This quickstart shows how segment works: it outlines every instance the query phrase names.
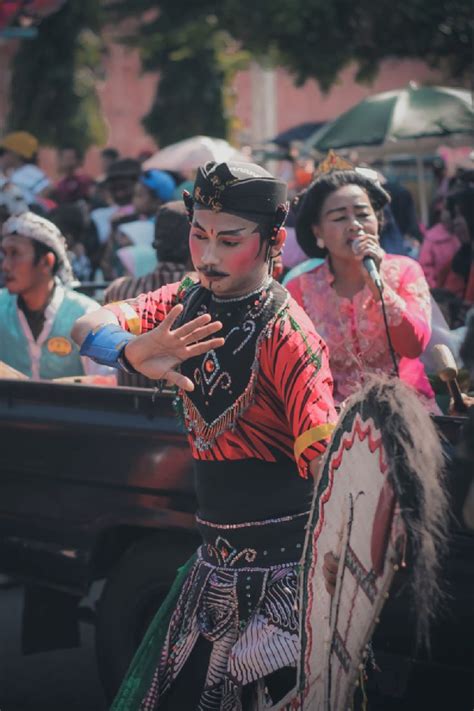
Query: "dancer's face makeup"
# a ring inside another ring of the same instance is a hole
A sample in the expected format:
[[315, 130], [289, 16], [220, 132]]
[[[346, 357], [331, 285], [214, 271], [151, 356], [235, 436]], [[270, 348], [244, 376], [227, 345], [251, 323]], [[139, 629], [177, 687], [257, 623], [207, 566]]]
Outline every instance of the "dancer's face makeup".
[[196, 209], [190, 233], [190, 248], [193, 264], [199, 275], [202, 285], [218, 295], [225, 297], [242, 296], [259, 287], [263, 282], [268, 272], [268, 266], [265, 260], [267, 245], [267, 240], [262, 242], [257, 223], [236, 215], [223, 212], [216, 213], [205, 209]]

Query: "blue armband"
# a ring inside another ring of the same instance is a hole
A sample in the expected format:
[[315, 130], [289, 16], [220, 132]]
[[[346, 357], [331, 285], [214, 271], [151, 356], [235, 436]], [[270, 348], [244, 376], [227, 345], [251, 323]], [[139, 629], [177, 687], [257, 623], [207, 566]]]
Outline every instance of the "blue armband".
[[105, 365], [121, 369], [129, 373], [137, 373], [125, 357], [124, 350], [126, 345], [136, 337], [115, 324], [107, 324], [98, 328], [91, 330], [84, 341], [80, 349], [80, 355], [89, 357], [96, 362]]

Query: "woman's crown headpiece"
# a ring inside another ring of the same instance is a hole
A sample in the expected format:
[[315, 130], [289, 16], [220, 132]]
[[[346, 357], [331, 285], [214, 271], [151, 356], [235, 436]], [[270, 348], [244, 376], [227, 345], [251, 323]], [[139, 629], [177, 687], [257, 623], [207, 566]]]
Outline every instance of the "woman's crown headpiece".
[[331, 148], [323, 161], [319, 163], [314, 175], [316, 177], [335, 171], [354, 170], [355, 166], [351, 163], [335, 153]]
[[334, 150], [330, 149], [326, 157], [318, 166], [314, 174], [314, 178], [336, 171], [346, 171], [351, 170], [379, 185], [380, 185], [379, 175], [376, 171], [370, 168], [356, 166], [340, 156], [336, 154]]

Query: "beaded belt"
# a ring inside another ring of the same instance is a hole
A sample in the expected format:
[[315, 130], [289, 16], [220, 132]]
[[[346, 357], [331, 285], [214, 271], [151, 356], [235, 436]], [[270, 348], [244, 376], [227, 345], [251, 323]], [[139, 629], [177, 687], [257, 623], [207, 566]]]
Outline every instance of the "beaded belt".
[[260, 521], [231, 524], [218, 524], [204, 520], [197, 516], [197, 525], [203, 539], [203, 543], [198, 552], [199, 557], [203, 562], [213, 566], [234, 569], [267, 569], [298, 562], [302, 556], [305, 534], [305, 527], [309, 512]]

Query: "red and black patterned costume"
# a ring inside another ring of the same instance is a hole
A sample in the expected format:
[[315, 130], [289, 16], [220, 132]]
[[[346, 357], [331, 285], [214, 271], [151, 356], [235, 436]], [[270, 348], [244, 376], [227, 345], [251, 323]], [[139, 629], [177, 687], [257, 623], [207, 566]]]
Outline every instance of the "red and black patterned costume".
[[[308, 317], [281, 286], [273, 282], [273, 290], [278, 292], [280, 303], [272, 312], [259, 334], [250, 333], [249, 344], [250, 369], [239, 376], [249, 375], [248, 382], [243, 383], [244, 393], [233, 392], [226, 382], [231, 378], [232, 360], [242, 370], [245, 344], [250, 328], [255, 325], [255, 313], [271, 295], [271, 290], [261, 290], [259, 294], [238, 299], [218, 299], [205, 290], [209, 303], [200, 305], [193, 315], [209, 312], [224, 323], [222, 334], [227, 340], [223, 348], [187, 362], [182, 367], [182, 371], [191, 372], [191, 378], [201, 377], [204, 387], [206, 375], [210, 386], [206, 388], [207, 407], [204, 400], [197, 408], [193, 405], [194, 394], [184, 393], [184, 407], [188, 422], [193, 413], [203, 412], [201, 429], [205, 429], [205, 418], [212, 405], [211, 400], [220, 401], [225, 393], [233, 407], [228, 427], [224, 421], [206, 431], [205, 444], [199, 446], [195, 439], [203, 432], [193, 430], [188, 439], [195, 459], [206, 461], [231, 461], [253, 458], [275, 463], [285, 457], [292, 462], [297, 451], [297, 464], [300, 475], [307, 478], [309, 462], [325, 451], [328, 434], [326, 424], [334, 421], [331, 374], [328, 367], [326, 346], [316, 333]], [[161, 322], [175, 303], [183, 301], [199, 287], [187, 278], [183, 283], [171, 284], [133, 299], [108, 306], [124, 329], [137, 334], [147, 332]], [[247, 313], [238, 314], [243, 324], [234, 321], [236, 309], [242, 303], [251, 307]], [[212, 377], [219, 367], [222, 389], [213, 387]], [[215, 407], [210, 416], [213, 422], [225, 404]], [[224, 370], [219, 363], [228, 356], [228, 369]], [[228, 336], [231, 329], [242, 329], [233, 338]], [[254, 342], [260, 339], [257, 355]], [[202, 365], [202, 373], [198, 373], [197, 365]]]
[[[274, 702], [293, 685], [299, 644], [296, 602], [297, 577], [312, 486], [308, 464], [324, 452], [336, 419], [326, 345], [317, 335], [309, 319], [284, 288], [272, 280], [255, 292], [239, 298], [221, 299], [189, 279], [108, 307], [124, 328], [138, 335], [157, 326], [177, 302], [184, 303], [183, 321], [207, 312], [223, 323], [224, 347], [182, 363], [181, 371], [196, 383], [193, 393], [180, 393], [183, 417], [196, 466], [196, 488], [199, 508], [197, 520], [204, 542], [182, 590], [152, 682], [139, 709], [217, 709], [261, 708], [271, 697]], [[276, 688], [271, 682], [280, 670]]]

